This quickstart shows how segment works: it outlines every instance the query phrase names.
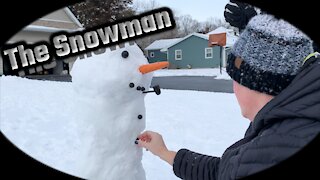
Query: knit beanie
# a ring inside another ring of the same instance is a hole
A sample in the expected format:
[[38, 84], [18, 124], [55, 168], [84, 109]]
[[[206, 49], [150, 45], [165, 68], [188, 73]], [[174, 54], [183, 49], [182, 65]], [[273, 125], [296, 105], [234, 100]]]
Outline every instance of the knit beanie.
[[228, 57], [226, 69], [231, 78], [249, 89], [275, 96], [279, 94], [284, 89], [289, 85], [298, 72], [303, 63], [304, 58], [313, 52], [312, 42], [310, 38], [292, 25], [282, 19], [278, 19], [271, 15], [263, 14], [252, 18], [232, 48]]

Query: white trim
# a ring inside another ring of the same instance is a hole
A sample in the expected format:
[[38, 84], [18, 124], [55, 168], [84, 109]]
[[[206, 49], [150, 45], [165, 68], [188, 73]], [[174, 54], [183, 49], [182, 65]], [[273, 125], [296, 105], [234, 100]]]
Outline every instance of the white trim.
[[[213, 57], [213, 49], [211, 48], [205, 48], [205, 59], [212, 59]], [[211, 50], [211, 56], [207, 56], [208, 54], [207, 55], [207, 50]]]
[[29, 31], [36, 31], [53, 33], [55, 32], [62, 31], [73, 32], [81, 29], [73, 29], [57, 28], [42, 26], [34, 25], [30, 25], [26, 27], [22, 30]]
[[76, 22], [74, 22], [67, 21], [61, 20], [51, 19], [47, 18], [41, 18], [38, 20], [47, 21], [59, 22], [66, 23], [70, 23], [71, 24]]
[[[182, 60], [182, 50], [180, 49], [176, 50], [175, 51], [175, 60]], [[177, 58], [177, 56], [178, 54], [176, 53], [181, 52], [180, 57], [181, 58]]]
[[220, 47], [222, 48], [222, 54], [223, 52], [222, 57], [223, 62], [222, 60], [222, 66], [225, 67], [226, 67], [226, 49], [228, 48], [224, 47]]
[[68, 16], [69, 14], [69, 16], [72, 20], [73, 21], [81, 28], [83, 28], [83, 26], [80, 22], [71, 11], [68, 7], [63, 8], [65, 11]]
[[150, 52], [149, 55], [149, 57], [153, 58], [154, 56], [155, 58], [154, 52]]

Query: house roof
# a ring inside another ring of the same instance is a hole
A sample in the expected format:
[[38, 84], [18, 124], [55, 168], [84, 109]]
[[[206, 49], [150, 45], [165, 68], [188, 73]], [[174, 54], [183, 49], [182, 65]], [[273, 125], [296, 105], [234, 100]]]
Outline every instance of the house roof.
[[196, 36], [203, 39], [208, 40], [209, 40], [209, 36], [205, 34], [195, 33], [191, 33], [193, 34], [190, 34], [187, 36], [183, 38], [181, 38], [177, 41], [166, 47], [161, 49], [161, 51], [167, 51], [167, 49], [185, 40], [186, 39], [187, 39], [192, 36]]
[[145, 48], [145, 50], [154, 50], [166, 48], [167, 46], [171, 46], [170, 45], [175, 43], [175, 42], [180, 40], [181, 39], [183, 38], [176, 38], [174, 39], [165, 39], [157, 40], [155, 41]]
[[[62, 31], [66, 31], [71, 32], [79, 30], [83, 30], [83, 26], [79, 21], [74, 15], [68, 7], [65, 7], [49, 14], [41, 18], [40, 18], [24, 28], [23, 30], [28, 31], [45, 32], [54, 33], [52, 32]], [[58, 18], [57, 12], [58, 13], [60, 13]]]

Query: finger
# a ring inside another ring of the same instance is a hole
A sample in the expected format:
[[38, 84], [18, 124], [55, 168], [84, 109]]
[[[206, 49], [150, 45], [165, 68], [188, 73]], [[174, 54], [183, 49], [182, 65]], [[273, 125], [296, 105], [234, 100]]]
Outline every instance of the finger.
[[230, 4], [234, 6], [238, 6], [238, 4], [239, 2], [235, 0], [229, 0], [231, 1], [227, 4]]
[[224, 14], [226, 22], [228, 22], [231, 26], [238, 27], [240, 26], [241, 22], [242, 22], [240, 17], [236, 16], [233, 15], [226, 12]]
[[235, 0], [230, 0], [231, 3], [237, 3], [239, 1]]
[[236, 1], [232, 2], [235, 3], [240, 9], [244, 9], [247, 5], [248, 6], [247, 4], [242, 2]]
[[144, 139], [148, 136], [146, 134], [142, 134], [137, 137], [140, 139]]
[[231, 14], [239, 14], [240, 12], [240, 11], [239, 7], [228, 4], [225, 6], [226, 11], [229, 11], [233, 13]]
[[138, 140], [137, 142], [139, 143], [137, 144], [140, 148], [141, 147], [148, 149], [149, 145], [149, 143], [144, 141]]
[[146, 136], [151, 136], [149, 134], [151, 133], [148, 131], [146, 131], [142, 133], [138, 136], [139, 139], [144, 138], [148, 137]]

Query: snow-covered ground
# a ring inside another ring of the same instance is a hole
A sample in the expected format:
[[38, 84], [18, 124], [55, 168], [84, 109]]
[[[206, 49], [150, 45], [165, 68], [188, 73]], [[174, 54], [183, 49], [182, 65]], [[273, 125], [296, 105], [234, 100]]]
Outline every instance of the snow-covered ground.
[[[15, 144], [25, 152], [40, 161], [48, 165], [65, 172], [76, 175], [80, 173], [76, 168], [80, 153], [83, 149], [88, 148], [83, 146], [75, 128], [78, 124], [76, 119], [74, 119], [68, 114], [71, 110], [68, 105], [75, 99], [71, 92], [71, 83], [31, 80], [15, 77], [0, 77], [0, 127], [2, 132]], [[169, 149], [178, 150], [181, 148], [185, 148], [209, 155], [221, 156], [225, 149], [233, 143], [243, 137], [245, 131], [249, 124], [249, 121], [241, 117], [239, 108], [234, 94], [191, 91], [163, 90], [160, 96], [151, 93], [146, 96], [146, 129], [159, 132], [163, 135]], [[147, 180], [177, 180], [172, 171], [172, 167], [151, 154], [150, 152], [144, 151], [143, 160], [143, 165], [146, 172]]]
[[154, 77], [158, 77], [173, 76], [212, 76], [216, 78], [214, 79], [225, 79], [229, 80], [231, 79], [227, 73], [225, 68], [222, 68], [222, 74], [220, 74], [220, 69], [218, 68], [202, 68], [200, 69], [162, 69], [154, 72]]

